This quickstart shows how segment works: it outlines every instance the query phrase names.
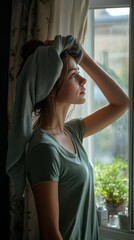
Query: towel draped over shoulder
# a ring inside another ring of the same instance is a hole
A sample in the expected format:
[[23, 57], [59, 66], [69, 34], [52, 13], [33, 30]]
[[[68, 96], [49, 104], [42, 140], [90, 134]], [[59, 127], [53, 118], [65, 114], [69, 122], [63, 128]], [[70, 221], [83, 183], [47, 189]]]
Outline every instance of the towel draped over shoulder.
[[52, 45], [48, 46], [41, 46], [36, 49], [34, 53], [29, 56], [24, 65], [18, 77], [16, 85], [16, 92], [13, 113], [12, 122], [11, 126], [9, 130], [8, 141], [8, 147], [6, 167], [6, 171], [9, 176], [13, 179], [15, 186], [16, 190], [16, 194], [18, 198], [22, 197], [24, 192], [26, 180], [25, 165], [25, 152], [26, 146], [29, 141], [31, 137], [33, 132], [32, 127], [32, 110], [34, 105], [42, 100], [48, 96], [54, 86], [56, 82], [59, 78], [63, 67], [63, 63], [60, 56], [63, 51], [67, 50], [75, 59], [78, 64], [81, 60], [82, 54], [82, 50], [76, 39], [72, 35], [65, 36], [57, 35], [54, 40]]

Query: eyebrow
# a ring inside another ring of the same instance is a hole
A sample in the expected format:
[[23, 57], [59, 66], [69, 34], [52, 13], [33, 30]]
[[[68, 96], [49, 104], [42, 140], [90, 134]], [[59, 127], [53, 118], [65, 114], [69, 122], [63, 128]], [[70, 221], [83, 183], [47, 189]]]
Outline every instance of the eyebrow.
[[76, 68], [72, 68], [67, 71], [70, 72], [74, 70], [77, 70], [78, 72], [79, 68], [79, 67]]

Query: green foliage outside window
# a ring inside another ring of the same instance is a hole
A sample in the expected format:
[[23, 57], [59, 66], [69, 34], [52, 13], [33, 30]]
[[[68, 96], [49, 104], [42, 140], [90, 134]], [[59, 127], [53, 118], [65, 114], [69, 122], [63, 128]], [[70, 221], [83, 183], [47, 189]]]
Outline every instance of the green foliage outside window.
[[127, 206], [128, 202], [128, 162], [124, 160], [119, 158], [115, 158], [112, 164], [105, 164], [98, 162], [95, 165], [95, 192], [97, 197], [100, 197], [104, 199], [107, 203], [120, 204], [125, 203]]

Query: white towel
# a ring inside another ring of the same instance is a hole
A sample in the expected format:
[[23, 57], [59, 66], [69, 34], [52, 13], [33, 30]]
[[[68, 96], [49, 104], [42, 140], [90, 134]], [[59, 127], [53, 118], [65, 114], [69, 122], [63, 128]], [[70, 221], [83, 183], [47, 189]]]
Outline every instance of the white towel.
[[82, 50], [77, 41], [74, 37], [70, 35], [66, 36], [57, 35], [54, 40], [53, 44], [49, 46], [45, 47], [44, 46], [38, 47], [34, 53], [28, 57], [18, 77], [16, 87], [16, 92], [13, 113], [12, 124], [9, 131], [8, 142], [8, 147], [6, 167], [6, 171], [9, 176], [13, 179], [15, 185], [16, 191], [16, 196], [20, 199], [23, 195], [25, 187], [26, 176], [25, 167], [25, 152], [26, 146], [30, 139], [32, 135], [32, 110], [34, 105], [42, 100], [47, 97], [56, 82], [60, 76], [63, 67], [63, 63], [60, 57], [61, 53], [66, 50], [74, 57], [77, 63], [81, 60], [82, 54]]

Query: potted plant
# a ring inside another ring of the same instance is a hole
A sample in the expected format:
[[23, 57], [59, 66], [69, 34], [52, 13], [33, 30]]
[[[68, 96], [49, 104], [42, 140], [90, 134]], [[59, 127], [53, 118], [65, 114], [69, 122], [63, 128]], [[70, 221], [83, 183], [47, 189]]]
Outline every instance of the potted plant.
[[117, 214], [121, 211], [124, 210], [125, 206], [128, 205], [128, 165], [127, 161], [122, 160], [124, 159], [115, 158], [113, 162], [109, 164], [105, 164], [98, 162], [95, 165], [95, 191], [96, 197], [104, 199], [109, 215], [112, 214]]

